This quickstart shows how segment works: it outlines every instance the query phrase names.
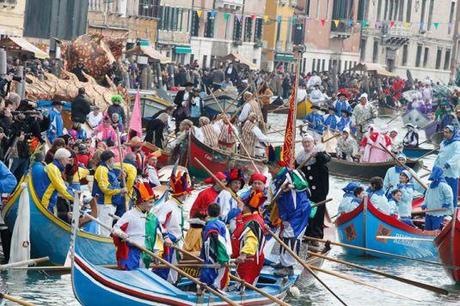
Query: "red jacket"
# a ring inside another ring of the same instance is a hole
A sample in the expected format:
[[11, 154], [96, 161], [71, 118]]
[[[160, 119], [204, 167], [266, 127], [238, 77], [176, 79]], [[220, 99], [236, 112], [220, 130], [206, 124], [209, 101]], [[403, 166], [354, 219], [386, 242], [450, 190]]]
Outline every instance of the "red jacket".
[[209, 205], [215, 202], [216, 199], [219, 193], [211, 186], [199, 193], [197, 197], [194, 202], [190, 211], [190, 218], [203, 218], [208, 215], [207, 214], [207, 210]]

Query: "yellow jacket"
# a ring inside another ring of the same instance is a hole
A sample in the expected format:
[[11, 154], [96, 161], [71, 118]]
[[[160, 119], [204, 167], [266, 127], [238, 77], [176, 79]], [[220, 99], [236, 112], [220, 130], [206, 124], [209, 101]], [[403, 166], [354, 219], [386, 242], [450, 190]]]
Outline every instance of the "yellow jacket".
[[[52, 162], [44, 167], [44, 171], [46, 172], [48, 181], [43, 185], [47, 185], [41, 198], [41, 203], [46, 207], [51, 210], [54, 206], [56, 204], [57, 194], [64, 198], [68, 200], [73, 200], [74, 198], [73, 190], [66, 185], [62, 177], [62, 172], [57, 161]], [[38, 193], [41, 194], [40, 190]]]
[[[126, 175], [126, 186], [128, 193], [128, 197], [132, 198], [134, 184], [137, 176], [137, 170], [135, 166], [129, 163], [123, 162], [123, 170], [125, 171]], [[121, 168], [121, 164], [119, 163], [115, 163], [113, 168], [120, 170]]]
[[116, 173], [113, 169], [110, 169], [103, 163], [97, 167], [94, 177], [93, 192], [93, 196], [98, 196], [98, 204], [105, 204], [109, 205], [113, 204], [113, 197], [119, 195], [121, 191], [120, 183], [118, 177]]

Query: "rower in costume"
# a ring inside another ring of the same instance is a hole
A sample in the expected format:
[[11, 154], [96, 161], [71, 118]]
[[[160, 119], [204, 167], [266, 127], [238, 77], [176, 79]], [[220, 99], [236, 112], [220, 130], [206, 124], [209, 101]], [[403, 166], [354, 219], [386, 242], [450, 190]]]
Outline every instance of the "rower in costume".
[[[123, 166], [123, 170], [126, 175], [125, 183], [126, 181], [127, 194], [123, 196], [124, 199], [116, 207], [115, 215], [121, 217], [125, 213], [126, 207], [126, 203], [128, 203], [128, 207], [132, 206], [131, 205], [131, 201], [133, 197], [134, 187], [137, 175], [137, 170], [135, 164], [135, 157], [134, 153], [128, 153], [125, 157], [122, 164]], [[117, 176], [120, 176], [121, 168], [121, 163], [114, 163], [114, 170]]]
[[220, 215], [220, 206], [215, 203], [213, 203], [208, 206], [208, 219], [202, 231], [202, 237], [203, 243], [201, 249], [200, 258], [204, 259], [204, 264], [211, 265], [219, 264], [222, 267], [216, 268], [211, 267], [207, 268], [201, 268], [200, 273], [200, 281], [214, 288], [221, 290], [225, 289], [228, 285], [229, 281], [229, 268], [224, 265], [229, 263], [232, 252], [232, 247], [229, 232], [224, 222], [219, 219]]
[[[207, 210], [210, 203], [215, 203], [217, 197], [221, 191], [220, 185], [214, 181], [215, 180], [211, 177], [204, 180], [204, 184], [212, 184], [212, 185], [199, 193], [194, 202], [191, 208], [190, 212], [190, 216], [189, 220], [190, 226], [185, 238], [184, 250], [198, 253], [200, 250], [202, 242], [201, 239], [202, 235], [202, 229], [205, 223], [207, 215]], [[226, 176], [221, 172], [217, 172], [214, 176], [218, 179], [225, 185], [226, 180]]]
[[264, 220], [259, 212], [259, 208], [263, 205], [266, 200], [265, 185], [267, 179], [262, 173], [254, 173], [250, 179], [251, 189], [242, 195], [242, 199], [245, 204], [241, 215], [237, 218], [235, 231], [231, 234], [232, 254], [232, 258], [236, 258], [236, 262], [238, 266], [236, 270], [238, 277], [251, 284], [256, 284], [264, 263], [264, 256], [263, 251], [265, 244], [265, 237], [266, 233]]
[[163, 250], [162, 235], [157, 217], [150, 211], [156, 198], [152, 188], [146, 183], [142, 182], [138, 182], [134, 188], [135, 207], [124, 214], [117, 222], [114, 226], [115, 235], [112, 236], [116, 247], [116, 253], [118, 268], [125, 270], [133, 270], [140, 267], [149, 267], [150, 263], [150, 256], [144, 254], [137, 248], [122, 240], [128, 237], [133, 241], [138, 244], [157, 254], [161, 254]]
[[380, 211], [388, 215], [390, 215], [392, 212], [391, 206], [389, 205], [388, 200], [383, 189], [383, 181], [381, 177], [373, 177], [370, 181], [370, 186], [366, 192], [367, 192], [369, 200], [373, 205], [376, 208]]
[[[291, 250], [299, 254], [300, 250], [301, 240], [307, 227], [310, 215], [311, 205], [307, 195], [308, 183], [299, 170], [289, 170], [286, 168], [282, 168], [275, 177], [274, 184], [280, 195], [276, 202], [279, 217], [282, 223], [281, 227], [280, 236], [285, 244], [289, 246]], [[297, 261], [283, 248], [280, 254], [280, 261], [279, 270], [275, 271], [275, 275], [285, 276], [294, 274], [294, 265]]]
[[307, 115], [306, 115], [304, 119], [304, 123], [308, 123], [308, 127], [317, 133], [321, 135], [322, 135], [324, 128], [324, 119], [322, 115], [318, 112], [321, 109], [317, 106], [313, 104], [311, 112]]
[[336, 116], [334, 106], [333, 108], [332, 106], [328, 108], [328, 114], [324, 115], [323, 118], [324, 126], [334, 130], [338, 129], [338, 124], [340, 120], [340, 117]]
[[414, 196], [414, 185], [410, 181], [412, 177], [411, 173], [407, 170], [403, 170], [400, 175], [400, 182], [397, 186], [397, 189], [401, 191], [402, 193], [400, 202], [398, 204], [398, 212], [399, 220], [411, 226], [414, 226], [411, 216], [412, 210], [412, 203]]
[[234, 168], [225, 173], [227, 180], [227, 186], [230, 190], [225, 189], [220, 192], [215, 201], [220, 207], [220, 220], [229, 226], [230, 233], [234, 231], [236, 224], [236, 217], [240, 215], [242, 211], [242, 207], [239, 207], [238, 202], [234, 198], [231, 193], [232, 192], [236, 194], [244, 187], [245, 183], [244, 176], [242, 170]]
[[[177, 173], [173, 173], [170, 178], [171, 196], [169, 200], [156, 206], [152, 210], [157, 217], [160, 225], [164, 243], [164, 247], [163, 258], [172, 264], [177, 264], [179, 260], [179, 255], [175, 249], [171, 247], [174, 246], [180, 248], [182, 247], [184, 222], [183, 209], [183, 203], [189, 195], [191, 191], [190, 187], [190, 178], [187, 172], [181, 173], [179, 170]], [[153, 270], [156, 274], [174, 284], [178, 279], [178, 273], [175, 271], [168, 268], [162, 268]]]
[[415, 126], [409, 123], [410, 124], [406, 124], [408, 131], [405, 135], [403, 139], [403, 143], [404, 147], [412, 148], [416, 148], [419, 147], [419, 135], [417, 131]]
[[[344, 194], [338, 208], [338, 214], [347, 213], [351, 211], [352, 211], [359, 206], [362, 200], [363, 189], [360, 185], [359, 183], [354, 182], [350, 182], [343, 188]], [[359, 189], [360, 192], [355, 192]]]
[[422, 206], [423, 209], [431, 210], [440, 209], [445, 209], [440, 211], [427, 212], [425, 219], [425, 230], [437, 230], [441, 229], [444, 216], [451, 215], [453, 211], [453, 205], [454, 199], [452, 189], [446, 181], [444, 177], [443, 169], [434, 165], [429, 180], [431, 182], [425, 194], [424, 204]]

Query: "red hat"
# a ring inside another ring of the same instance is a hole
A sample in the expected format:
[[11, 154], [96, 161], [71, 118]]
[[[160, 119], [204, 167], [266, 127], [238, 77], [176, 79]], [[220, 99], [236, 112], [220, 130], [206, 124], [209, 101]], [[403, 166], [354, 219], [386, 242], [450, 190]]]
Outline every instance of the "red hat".
[[[221, 172], [217, 172], [214, 176], [219, 180], [221, 181], [225, 181], [227, 178], [225, 174]], [[214, 177], [209, 177], [202, 181], [206, 184], [214, 184], [216, 183], [214, 179]]]
[[156, 197], [153, 190], [149, 184], [145, 182], [137, 182], [135, 186], [134, 186], [136, 193], [136, 204], [138, 205], [142, 203], [147, 202], [156, 198]]
[[232, 181], [239, 180], [241, 183], [241, 189], [245, 184], [245, 178], [242, 170], [241, 169], [233, 168], [225, 173], [225, 174], [227, 178], [227, 183], [231, 183]]
[[189, 194], [192, 190], [190, 182], [190, 178], [187, 172], [182, 173], [179, 171], [174, 175], [173, 173], [170, 178], [170, 183], [172, 190], [172, 195], [175, 196], [180, 196], [185, 194]]
[[250, 185], [255, 181], [260, 181], [264, 183], [265, 184], [267, 180], [266, 176], [262, 175], [264, 174], [259, 173], [255, 173], [251, 175], [249, 183]]
[[262, 192], [255, 192], [257, 193], [252, 193], [250, 198], [247, 204], [249, 206], [256, 209], [260, 207], [267, 199], [267, 196]]

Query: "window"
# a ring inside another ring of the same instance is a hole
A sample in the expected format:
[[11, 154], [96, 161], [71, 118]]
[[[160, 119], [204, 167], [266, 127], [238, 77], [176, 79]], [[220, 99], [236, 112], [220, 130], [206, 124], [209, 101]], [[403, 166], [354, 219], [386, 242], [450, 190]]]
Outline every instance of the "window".
[[398, 19], [398, 20], [402, 22], [403, 21], [404, 9], [404, 4], [405, 0], [400, 0], [399, 12]]
[[207, 55], [203, 55], [202, 67], [205, 69], [206, 67], [207, 69]]
[[418, 45], [417, 47], [416, 54], [415, 65], [416, 67], [420, 67], [421, 60], [422, 54], [422, 45]]
[[315, 71], [316, 59], [313, 59], [312, 64], [312, 72]]
[[310, 8], [311, 0], [306, 0], [305, 3], [305, 16], [308, 17], [310, 16]]
[[424, 23], [425, 16], [426, 6], [426, 1], [428, 0], [422, 0], [422, 5], [420, 19], [420, 28], [419, 28], [421, 32], [423, 30], [425, 26], [424, 25], [425, 21]]
[[353, 0], [344, 0], [340, 1], [334, 1], [333, 7], [332, 18], [333, 19], [351, 19], [353, 11]]
[[365, 18], [365, 13], [366, 7], [364, 6], [368, 4], [367, 0], [359, 0], [358, 9], [358, 15], [357, 19], [360, 20], [364, 20]]
[[337, 69], [338, 73], [340, 73], [342, 72], [342, 62], [340, 59], [338, 62], [338, 71]]
[[206, 22], [205, 27], [204, 37], [211, 38], [215, 37], [214, 36], [214, 31], [215, 17], [213, 14], [213, 12], [207, 12], [207, 18]]
[[412, 0], [407, 0], [406, 17], [406, 22], [410, 22], [411, 20], [412, 3]]
[[433, 14], [434, 4], [434, 0], [431, 0], [430, 3], [429, 11], [428, 16], [428, 25], [427, 23], [428, 30], [431, 30], [432, 24]]
[[276, 39], [276, 41], [277, 43], [280, 39], [281, 30], [281, 26], [282, 20], [278, 21], [280, 22], [277, 21]]
[[441, 67], [442, 50], [442, 48], [438, 48], [437, 51], [436, 60], [436, 64], [435, 68], [438, 69], [442, 68]]
[[393, 20], [394, 6], [394, 0], [388, 0], [390, 1], [389, 4], [389, 9], [388, 18], [389, 20]]
[[191, 29], [191, 36], [195, 37], [199, 35], [200, 18], [196, 12], [197, 11], [192, 11]]
[[448, 34], [451, 34], [452, 28], [452, 26], [450, 26], [452, 23], [454, 15], [455, 9], [455, 2], [451, 2], [450, 12], [449, 19]]
[[387, 20], [388, 12], [388, 1], [392, 1], [390, 0], [385, 0], [384, 12], [384, 16], [383, 19], [386, 20]]
[[362, 38], [360, 42], [360, 59], [361, 61], [365, 61], [366, 51], [366, 46], [367, 42], [366, 38]]
[[236, 17], [234, 19], [234, 24], [233, 39], [234, 41], [238, 41], [241, 40], [242, 25], [240, 20]]
[[406, 66], [407, 65], [408, 57], [408, 46], [407, 44], [403, 46], [402, 53], [402, 66]]
[[379, 42], [378, 44], [378, 39], [374, 39], [373, 46], [373, 57], [372, 59], [373, 63], [377, 63], [378, 61], [378, 48]]
[[139, 16], [152, 17], [158, 17], [159, 15], [160, 4], [160, 0], [143, 0], [139, 2], [138, 12]]
[[303, 58], [303, 59], [302, 63], [303, 61], [301, 72], [304, 73], [305, 73], [306, 62], [306, 58]]
[[256, 19], [255, 28], [255, 41], [260, 41], [262, 40], [263, 28], [263, 20], [262, 18], [258, 18]]
[[316, 14], [316, 18], [320, 18], [320, 6], [321, 0], [317, 0]]
[[428, 62], [429, 53], [429, 49], [430, 48], [426, 47], [425, 48], [423, 63], [423, 67], [426, 67]]
[[447, 49], [445, 53], [444, 66], [444, 70], [449, 70], [450, 64], [451, 50], [449, 50]]
[[321, 59], [317, 59], [317, 69], [316, 69], [319, 73], [321, 66]]
[[321, 71], [325, 71], [326, 69], [325, 68], [325, 64], [326, 60], [324, 59], [322, 59], [321, 66]]
[[377, 20], [378, 22], [381, 18], [382, 1], [383, 0], [378, 0], [377, 7]]
[[246, 41], [250, 42], [252, 39], [252, 30], [253, 20], [251, 17], [247, 17], [245, 18], [244, 31], [244, 41]]

